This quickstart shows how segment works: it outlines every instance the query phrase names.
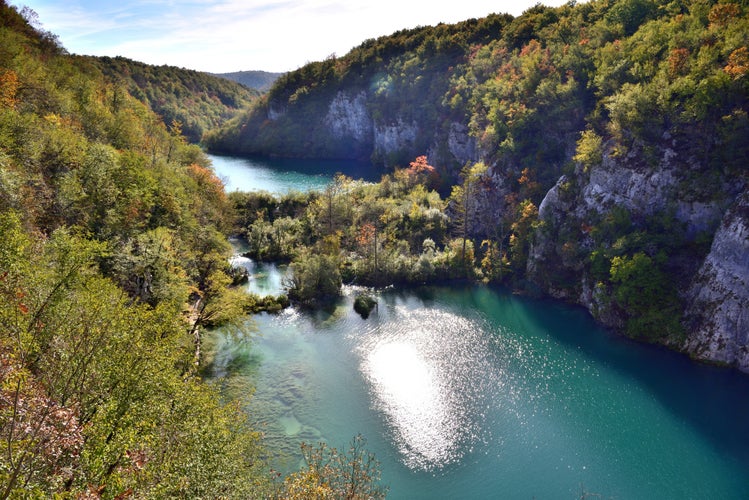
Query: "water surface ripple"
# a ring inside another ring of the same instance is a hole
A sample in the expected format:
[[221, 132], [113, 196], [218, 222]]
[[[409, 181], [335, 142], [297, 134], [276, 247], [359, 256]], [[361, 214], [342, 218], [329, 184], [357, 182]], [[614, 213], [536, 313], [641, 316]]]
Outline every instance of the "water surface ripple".
[[383, 415], [405, 465], [413, 469], [432, 470], [460, 460], [468, 452], [489, 440], [489, 428], [485, 424], [487, 408], [502, 388], [501, 370], [482, 333], [483, 329], [477, 322], [444, 310], [412, 308], [407, 306], [392, 306], [378, 315], [378, 327], [373, 330], [352, 333], [361, 361], [361, 369], [370, 387], [373, 409]]
[[283, 458], [276, 466], [290, 471], [300, 465], [299, 444], [321, 441], [343, 448], [353, 436], [361, 432], [382, 464], [383, 480], [390, 485], [392, 499], [578, 498], [585, 492], [604, 498], [715, 499], [748, 498], [749, 483], [749, 378], [739, 373], [693, 363], [684, 356], [659, 348], [632, 342], [599, 329], [586, 312], [550, 301], [529, 300], [483, 286], [381, 291], [376, 310], [364, 321], [351, 308], [356, 289], [349, 289], [335, 311], [311, 313], [289, 310], [277, 316], [260, 315], [252, 319], [258, 328], [250, 339], [217, 331], [215, 337], [215, 374], [242, 373], [257, 387], [252, 397], [247, 389], [248, 408], [257, 426], [265, 433], [268, 446]]

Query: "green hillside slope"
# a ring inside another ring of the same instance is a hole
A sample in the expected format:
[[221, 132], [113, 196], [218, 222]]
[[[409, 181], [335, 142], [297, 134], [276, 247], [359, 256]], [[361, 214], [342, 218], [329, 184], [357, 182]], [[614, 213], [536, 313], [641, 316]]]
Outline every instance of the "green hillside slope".
[[163, 119], [164, 123], [171, 127], [174, 122], [179, 122], [180, 131], [190, 142], [199, 143], [206, 131], [219, 127], [236, 114], [239, 110], [247, 107], [259, 96], [259, 92], [229, 80], [206, 73], [170, 66], [154, 66], [120, 57], [101, 57], [79, 56], [83, 64], [95, 65], [106, 77], [108, 82], [115, 87], [119, 87], [145, 104]]
[[129, 93], [127, 85], [114, 84], [95, 60], [68, 56], [53, 35], [29, 24], [15, 8], [0, 0], [0, 372], [0, 498], [186, 498], [264, 495], [265, 475], [258, 434], [244, 424], [246, 417], [235, 405], [220, 403], [217, 391], [201, 380], [201, 327], [221, 323], [247, 306], [241, 295], [226, 289], [230, 247], [224, 235], [226, 204], [222, 187], [201, 150], [164, 126], [162, 119]]

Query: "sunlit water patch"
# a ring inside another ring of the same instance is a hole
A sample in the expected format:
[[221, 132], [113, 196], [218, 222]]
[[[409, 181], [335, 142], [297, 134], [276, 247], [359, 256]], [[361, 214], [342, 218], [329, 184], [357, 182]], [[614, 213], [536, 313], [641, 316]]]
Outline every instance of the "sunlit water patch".
[[482, 329], [474, 322], [446, 311], [408, 308], [403, 306], [396, 306], [387, 311], [386, 326], [370, 331], [359, 341], [358, 350], [362, 358], [361, 368], [371, 387], [373, 406], [385, 419], [404, 463], [412, 469], [434, 470], [458, 461], [468, 452], [488, 441], [488, 429], [485, 423], [486, 411], [493, 393], [502, 387], [500, 368], [488, 353], [480, 333]]
[[615, 337], [597, 328], [585, 313], [548, 302], [528, 301], [480, 287], [460, 289], [437, 288], [410, 292], [381, 292], [377, 309], [364, 321], [352, 309], [353, 292], [348, 294], [333, 312], [309, 314], [288, 310], [278, 316], [258, 315], [249, 351], [239, 337], [223, 337], [221, 367], [247, 365], [257, 388], [247, 406], [254, 422], [265, 434], [268, 447], [283, 458], [278, 468], [291, 471], [300, 465], [299, 444], [323, 441], [341, 448], [356, 434], [363, 434], [382, 465], [384, 481], [391, 486], [390, 499], [517, 498], [573, 498], [592, 492], [603, 498], [743, 498], [749, 489], [749, 387], [745, 376], [694, 364], [682, 356]]

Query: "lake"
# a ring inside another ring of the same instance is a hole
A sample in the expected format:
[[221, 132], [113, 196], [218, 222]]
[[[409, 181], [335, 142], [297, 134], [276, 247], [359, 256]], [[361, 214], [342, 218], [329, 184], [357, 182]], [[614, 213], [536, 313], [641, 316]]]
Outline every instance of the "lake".
[[376, 171], [367, 163], [348, 161], [280, 159], [275, 158], [255, 157], [250, 158], [216, 155], [211, 154], [209, 158], [216, 173], [223, 180], [227, 191], [264, 191], [281, 195], [294, 190], [298, 191], [323, 190], [337, 172], [350, 177], [370, 181], [379, 181], [381, 173]]
[[278, 295], [285, 292], [284, 283], [284, 279], [287, 275], [288, 270], [288, 266], [284, 265], [280, 265], [264, 262], [257, 262], [242, 255], [248, 251], [246, 243], [237, 239], [232, 239], [231, 242], [236, 253], [230, 260], [231, 266], [241, 267], [247, 270], [248, 280], [244, 288], [249, 292], [260, 296], [273, 295]]
[[[348, 288], [334, 312], [310, 314], [290, 309], [277, 316], [263, 314], [252, 318], [253, 333], [214, 332], [215, 374], [237, 373], [225, 387], [245, 399], [254, 423], [265, 433], [267, 447], [278, 456], [274, 467], [289, 471], [300, 466], [299, 443], [324, 441], [341, 449], [356, 435], [361, 433], [378, 459], [392, 499], [579, 498], [583, 492], [600, 498], [717, 499], [748, 498], [749, 482], [749, 376], [692, 362], [686, 357], [661, 348], [632, 342], [598, 327], [586, 311], [548, 300], [533, 300], [485, 286], [454, 286], [379, 291], [377, 309], [364, 321], [352, 309], [356, 288]], [[262, 280], [283, 270], [257, 272], [256, 290], [273, 290], [276, 284]], [[243, 379], [256, 387], [254, 394], [237, 380]]]

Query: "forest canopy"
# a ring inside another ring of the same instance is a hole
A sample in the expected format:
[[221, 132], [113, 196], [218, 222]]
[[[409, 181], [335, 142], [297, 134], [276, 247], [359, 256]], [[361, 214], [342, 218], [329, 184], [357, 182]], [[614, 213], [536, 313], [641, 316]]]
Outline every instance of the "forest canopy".
[[201, 379], [196, 355], [202, 311], [225, 299], [229, 248], [224, 234], [227, 203], [222, 187], [201, 150], [130, 93], [131, 88], [110, 78], [93, 59], [68, 56], [55, 37], [40, 28], [30, 10], [21, 11], [0, 2], [0, 299], [0, 433], [4, 447], [0, 460], [0, 497], [121, 498], [137, 492], [140, 497], [209, 497], [262, 495], [269, 482], [258, 433], [246, 426], [247, 418], [237, 404], [221, 401], [216, 389]]

